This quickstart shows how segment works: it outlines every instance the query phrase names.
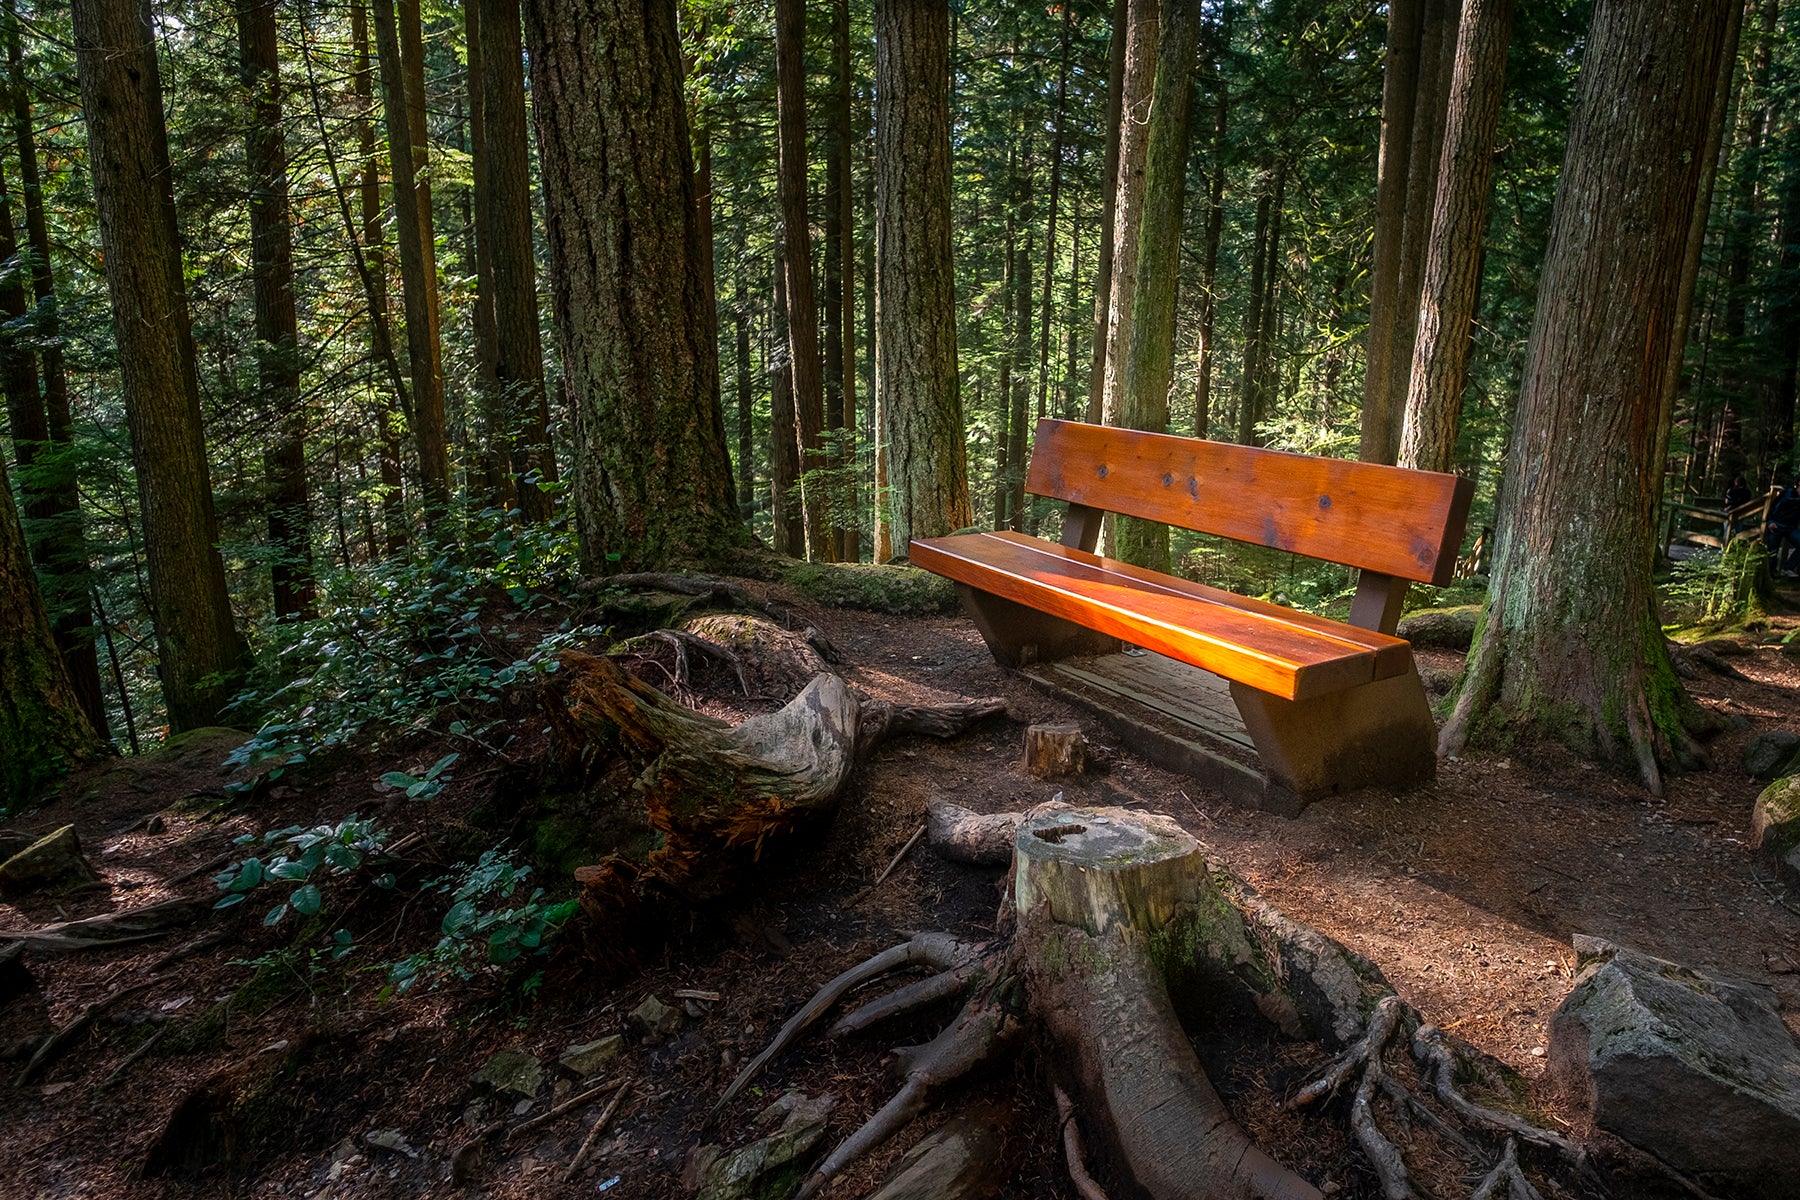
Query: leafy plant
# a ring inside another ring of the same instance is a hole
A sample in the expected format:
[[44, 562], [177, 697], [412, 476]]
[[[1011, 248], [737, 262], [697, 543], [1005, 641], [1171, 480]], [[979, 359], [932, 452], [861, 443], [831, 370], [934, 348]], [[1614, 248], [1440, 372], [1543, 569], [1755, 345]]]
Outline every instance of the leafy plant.
[[394, 963], [389, 975], [397, 991], [404, 992], [423, 979], [446, 975], [468, 980], [486, 969], [506, 965], [525, 955], [546, 953], [547, 944], [579, 907], [575, 900], [547, 904], [544, 889], [536, 888], [521, 902], [509, 904], [531, 873], [530, 866], [516, 863], [511, 853], [490, 848], [473, 864], [459, 864], [453, 873], [425, 885], [420, 894], [433, 891], [450, 895], [451, 903], [440, 922], [440, 940], [433, 948]]
[[[243, 902], [257, 889], [267, 886], [287, 886], [287, 897], [265, 914], [264, 925], [276, 925], [291, 911], [307, 916], [317, 915], [324, 902], [317, 878], [352, 874], [386, 847], [388, 833], [352, 815], [336, 825], [292, 826], [258, 835], [248, 833], [234, 842], [242, 847], [257, 844], [275, 852], [272, 857], [249, 856], [212, 877], [216, 886], [226, 893], [214, 906], [227, 909]], [[342, 949], [335, 957], [348, 953], [354, 940], [342, 929], [333, 938]], [[394, 875], [385, 874], [376, 878], [376, 886], [393, 888]]]
[[421, 777], [400, 771], [388, 771], [381, 776], [381, 781], [394, 788], [403, 790], [409, 799], [427, 799], [439, 794], [452, 777], [446, 772], [460, 757], [459, 753], [453, 752], [440, 757]]

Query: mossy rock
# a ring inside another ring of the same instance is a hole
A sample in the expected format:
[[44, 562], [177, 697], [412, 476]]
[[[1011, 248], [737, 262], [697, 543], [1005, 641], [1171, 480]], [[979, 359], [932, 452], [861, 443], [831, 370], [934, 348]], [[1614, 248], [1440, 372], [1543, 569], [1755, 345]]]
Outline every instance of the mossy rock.
[[956, 600], [952, 581], [911, 566], [867, 564], [795, 563], [782, 573], [779, 581], [807, 598], [831, 607], [857, 608], [905, 616], [939, 615], [954, 611]]
[[1415, 648], [1420, 648], [1467, 652], [1471, 646], [1481, 611], [1480, 605], [1466, 605], [1457, 607], [1420, 610], [1409, 615], [1398, 624], [1396, 635], [1412, 643]]
[[0, 896], [11, 899], [29, 895], [52, 895], [94, 886], [99, 883], [99, 877], [83, 855], [79, 839], [73, 825], [66, 825], [36, 840], [0, 864]]
[[1771, 854], [1793, 883], [1800, 886], [1800, 773], [1776, 781], [1763, 790], [1756, 800], [1752, 815], [1752, 845], [1760, 847]]

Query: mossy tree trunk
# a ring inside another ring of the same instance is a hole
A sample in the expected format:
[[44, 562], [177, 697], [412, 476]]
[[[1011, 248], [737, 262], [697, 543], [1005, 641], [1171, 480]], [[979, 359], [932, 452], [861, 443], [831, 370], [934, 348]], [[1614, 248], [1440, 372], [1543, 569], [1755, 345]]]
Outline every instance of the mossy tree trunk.
[[1364, 461], [1393, 462], [1396, 449], [1389, 437], [1397, 399], [1390, 394], [1391, 366], [1405, 223], [1405, 203], [1414, 110], [1419, 80], [1420, 33], [1424, 0], [1392, 0], [1388, 7], [1377, 181], [1376, 213], [1369, 287], [1369, 323], [1359, 457]]
[[587, 569], [632, 569], [713, 558], [747, 537], [736, 510], [720, 402], [716, 331], [694, 198], [695, 185], [674, 0], [635, 4], [614, 0], [530, 0], [526, 8], [558, 338], [573, 400], [573, 496], [582, 560]]
[[241, 679], [244, 649], [233, 622], [218, 538], [199, 402], [194, 347], [178, 236], [155, 37], [148, 6], [133, 0], [97, 0], [74, 7], [75, 49], [102, 250], [105, 261], [142, 518], [150, 600], [160, 655], [159, 670], [171, 724], [176, 731], [213, 723]]
[[4, 462], [0, 459], [0, 812], [32, 796], [65, 767], [99, 756], [102, 746], [76, 695], [56, 644], [29, 561]]
[[1463, 685], [1439, 744], [1444, 753], [1498, 732], [1552, 735], [1588, 755], [1633, 763], [1652, 792], [1661, 793], [1661, 769], [1689, 747], [1683, 720], [1695, 711], [1676, 678], [1658, 621], [1652, 574], [1660, 460], [1661, 399], [1689, 229], [1732, 0], [1631, 5], [1601, 0], [1590, 28], [1521, 391], [1491, 590]]
[[1104, 373], [1100, 415], [1105, 424], [1117, 424], [1125, 397], [1126, 374], [1139, 272], [1139, 235], [1144, 216], [1148, 159], [1155, 94], [1161, 9], [1159, 0], [1130, 0], [1126, 36], [1125, 62], [1121, 88], [1120, 147], [1116, 177], [1105, 182], [1115, 193], [1113, 212], [1113, 244], [1104, 361], [1094, 368]]

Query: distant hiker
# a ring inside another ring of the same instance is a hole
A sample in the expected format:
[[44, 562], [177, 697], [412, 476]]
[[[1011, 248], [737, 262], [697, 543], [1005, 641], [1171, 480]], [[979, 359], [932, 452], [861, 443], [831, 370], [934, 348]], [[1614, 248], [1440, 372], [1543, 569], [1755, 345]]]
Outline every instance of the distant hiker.
[[1738, 475], [1733, 478], [1732, 482], [1725, 495], [1725, 507], [1728, 513], [1747, 503], [1753, 498], [1753, 494], [1747, 485], [1744, 476]]
[[1800, 476], [1773, 502], [1765, 528], [1764, 540], [1772, 557], [1771, 569], [1778, 574], [1788, 577], [1800, 576], [1795, 567], [1800, 565]]

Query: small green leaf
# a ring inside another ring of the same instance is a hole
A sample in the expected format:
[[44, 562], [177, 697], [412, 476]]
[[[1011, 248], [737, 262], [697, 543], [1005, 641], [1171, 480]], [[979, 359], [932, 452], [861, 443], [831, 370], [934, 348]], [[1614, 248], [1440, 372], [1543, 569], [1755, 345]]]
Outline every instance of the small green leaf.
[[271, 909], [264, 919], [265, 926], [272, 926], [278, 923], [285, 915], [288, 910], [288, 904], [284, 902]]
[[472, 902], [465, 900], [453, 904], [443, 918], [440, 929], [443, 934], [452, 936], [467, 928], [474, 920], [477, 914], [475, 906]]
[[288, 901], [295, 911], [305, 916], [315, 915], [321, 907], [322, 897], [318, 887], [309, 883], [295, 890], [290, 896]]
[[222, 909], [231, 907], [240, 903], [246, 898], [244, 894], [240, 893], [235, 893], [224, 896], [213, 907], [216, 909]]

